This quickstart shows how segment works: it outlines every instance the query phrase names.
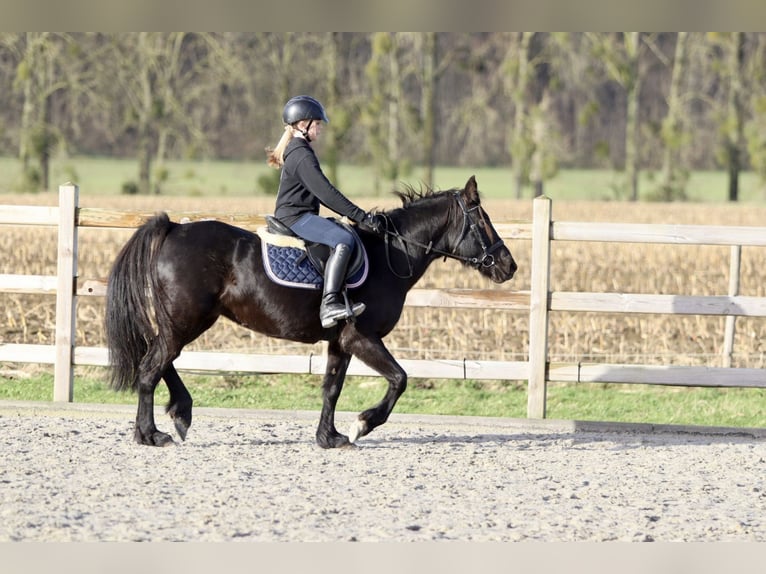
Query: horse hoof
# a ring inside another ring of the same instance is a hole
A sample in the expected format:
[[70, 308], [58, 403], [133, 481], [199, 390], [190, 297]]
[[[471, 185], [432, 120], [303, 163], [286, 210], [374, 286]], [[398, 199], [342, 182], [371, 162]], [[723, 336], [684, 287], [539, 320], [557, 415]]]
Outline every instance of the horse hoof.
[[357, 419], [351, 426], [349, 430], [348, 436], [350, 444], [354, 444], [358, 438], [367, 434], [367, 424], [365, 420]]
[[137, 430], [135, 434], [135, 440], [138, 444], [161, 447], [170, 446], [175, 444], [172, 438], [169, 434], [158, 431], [155, 431], [149, 435], [145, 436]]
[[191, 402], [187, 405], [179, 408], [178, 404], [167, 405], [166, 411], [173, 421], [174, 425], [179, 436], [182, 441], [185, 441], [187, 434], [192, 422]]
[[352, 446], [347, 437], [335, 431], [328, 433], [318, 432], [316, 436], [316, 443], [320, 448], [327, 449], [334, 449]]
[[175, 443], [172, 438], [169, 434], [157, 431], [152, 437], [154, 447], [155, 446], [162, 447], [173, 446]]
[[180, 418], [173, 419], [175, 428], [181, 440], [185, 442], [188, 431], [190, 425]]

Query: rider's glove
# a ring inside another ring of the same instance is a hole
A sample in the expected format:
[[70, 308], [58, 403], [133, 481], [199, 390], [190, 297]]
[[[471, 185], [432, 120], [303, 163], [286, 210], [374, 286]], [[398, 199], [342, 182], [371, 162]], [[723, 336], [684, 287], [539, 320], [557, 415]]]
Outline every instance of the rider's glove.
[[373, 212], [368, 212], [360, 223], [361, 227], [377, 235], [382, 235], [385, 231], [386, 223], [385, 218], [382, 214]]

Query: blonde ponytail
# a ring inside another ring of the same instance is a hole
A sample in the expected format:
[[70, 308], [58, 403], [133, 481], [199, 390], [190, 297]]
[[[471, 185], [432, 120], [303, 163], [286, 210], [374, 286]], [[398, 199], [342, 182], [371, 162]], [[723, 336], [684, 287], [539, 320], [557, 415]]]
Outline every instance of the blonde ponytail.
[[293, 137], [293, 130], [291, 126], [286, 125], [283, 133], [278, 143], [274, 149], [266, 148], [267, 156], [267, 162], [268, 166], [278, 169], [284, 164], [284, 152], [288, 144]]

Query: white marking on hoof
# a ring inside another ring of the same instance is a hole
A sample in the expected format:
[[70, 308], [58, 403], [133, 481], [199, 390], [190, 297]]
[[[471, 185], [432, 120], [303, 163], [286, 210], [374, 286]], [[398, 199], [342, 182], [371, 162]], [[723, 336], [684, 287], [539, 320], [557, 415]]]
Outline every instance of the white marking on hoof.
[[364, 421], [357, 419], [351, 426], [348, 435], [349, 441], [352, 445], [362, 434], [362, 431], [366, 428], [366, 424]]

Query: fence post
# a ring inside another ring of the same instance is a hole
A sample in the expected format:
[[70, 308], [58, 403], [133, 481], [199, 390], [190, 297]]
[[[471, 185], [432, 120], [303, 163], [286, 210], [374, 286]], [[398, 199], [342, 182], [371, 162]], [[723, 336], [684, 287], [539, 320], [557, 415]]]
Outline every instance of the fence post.
[[527, 418], [545, 418], [546, 413], [548, 325], [550, 266], [551, 208], [551, 199], [541, 195], [533, 200], [533, 213], [530, 308], [529, 335], [529, 370]]
[[[736, 296], [739, 294], [741, 259], [741, 253], [742, 247], [734, 244], [731, 248], [728, 296]], [[731, 368], [734, 343], [736, 315], [727, 315], [725, 321], [725, 330], [722, 363], [722, 367]]]
[[79, 190], [76, 185], [68, 183], [59, 187], [59, 207], [57, 268], [55, 347], [54, 387], [53, 400], [59, 402], [71, 402], [73, 398], [73, 360], [75, 336], [75, 327], [77, 260], [77, 236], [76, 217]]

